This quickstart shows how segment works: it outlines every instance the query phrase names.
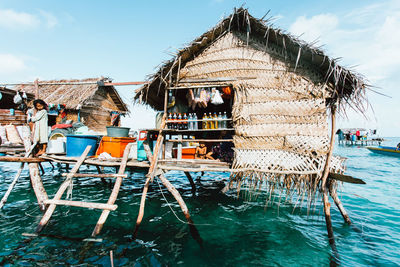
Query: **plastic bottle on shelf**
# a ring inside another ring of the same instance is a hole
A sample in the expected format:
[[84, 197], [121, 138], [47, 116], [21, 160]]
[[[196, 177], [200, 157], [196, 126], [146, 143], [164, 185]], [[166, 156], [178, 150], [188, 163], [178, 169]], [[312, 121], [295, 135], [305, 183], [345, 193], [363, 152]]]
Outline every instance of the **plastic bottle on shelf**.
[[180, 112], [177, 117], [178, 122], [177, 123], [177, 128], [178, 130], [182, 130], [182, 125], [183, 127], [182, 120], [182, 116]]
[[207, 117], [206, 113], [204, 113], [202, 119], [202, 129], [207, 129], [207, 125], [208, 127], [207, 122]]
[[193, 130], [193, 123], [192, 119], [193, 121], [192, 114], [193, 113], [189, 113], [188, 116], [188, 120], [187, 118], [188, 122], [188, 130]]
[[215, 111], [213, 115], [214, 125], [214, 129], [219, 129], [219, 124], [218, 117]]
[[209, 112], [208, 119], [208, 129], [214, 129], [214, 126], [212, 114], [213, 113]]
[[175, 112], [173, 115], [172, 129], [177, 129], [177, 123], [176, 122], [177, 118], [177, 114]]
[[228, 123], [227, 119], [228, 119], [226, 111], [225, 111], [223, 115], [223, 120], [224, 118], [223, 124], [223, 128], [225, 128], [226, 129], [228, 125]]
[[223, 124], [222, 117], [223, 117], [221, 112], [219, 112], [218, 115], [218, 129], [219, 129], [223, 128]]
[[188, 118], [186, 114], [187, 113], [184, 113], [183, 118], [183, 130], [188, 130]]
[[172, 115], [173, 114], [169, 113], [168, 118], [167, 128], [170, 129], [172, 128]]
[[198, 130], [198, 118], [196, 113], [193, 113], [193, 130]]

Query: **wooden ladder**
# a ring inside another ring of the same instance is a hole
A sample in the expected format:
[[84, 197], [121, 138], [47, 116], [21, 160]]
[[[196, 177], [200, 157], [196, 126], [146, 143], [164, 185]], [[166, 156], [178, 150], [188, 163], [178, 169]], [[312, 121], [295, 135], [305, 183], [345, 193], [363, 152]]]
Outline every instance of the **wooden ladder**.
[[[125, 149], [121, 162], [118, 174], [83, 174], [77, 173], [80, 167], [85, 160], [92, 146], [87, 146], [70, 173], [63, 174], [66, 178], [59, 188], [53, 199], [45, 200], [44, 204], [49, 205], [36, 230], [37, 233], [41, 232], [47, 224], [55, 210], [57, 205], [61, 205], [103, 210], [101, 215], [92, 234], [93, 237], [100, 232], [109, 214], [109, 212], [117, 209], [117, 205], [114, 204], [116, 200], [122, 181], [122, 179], [128, 177], [124, 173], [125, 171], [129, 153], [132, 144], [128, 144]], [[115, 184], [107, 203], [98, 203], [67, 200], [62, 200], [61, 197], [73, 181], [72, 178], [76, 178], [79, 177], [89, 177], [112, 178], [116, 178]]]

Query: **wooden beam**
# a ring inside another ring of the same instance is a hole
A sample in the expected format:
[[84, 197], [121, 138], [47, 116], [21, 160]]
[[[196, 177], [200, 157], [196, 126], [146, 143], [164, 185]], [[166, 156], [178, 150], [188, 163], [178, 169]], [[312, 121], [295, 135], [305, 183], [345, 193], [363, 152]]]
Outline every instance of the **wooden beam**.
[[[91, 148], [91, 146], [87, 146], [78, 161], [73, 168], [54, 196], [53, 200], [60, 200], [63, 194], [68, 187], [72, 181], [71, 182], [72, 177], [79, 169], [79, 168], [84, 161]], [[45, 226], [48, 222], [56, 208], [56, 204], [50, 204], [40, 222], [36, 230], [36, 232], [41, 232]]]
[[147, 84], [150, 82], [141, 81], [137, 81], [139, 82], [108, 82], [104, 83], [104, 86], [117, 86], [134, 85], [138, 85]]
[[[127, 178], [127, 174], [99, 174], [81, 173], [77, 173], [72, 176], [74, 177], [85, 177], [102, 178]], [[68, 173], [63, 173], [62, 176], [68, 176]]]
[[0, 162], [16, 162], [33, 163], [37, 163], [49, 161], [47, 159], [39, 158], [27, 158], [23, 157], [7, 156], [0, 156]]
[[[117, 198], [122, 182], [122, 177], [117, 177], [112, 191], [110, 196], [107, 202], [108, 205], [113, 205], [115, 202]], [[94, 237], [98, 234], [99, 234], [110, 212], [109, 210], [103, 210], [94, 229], [92, 233], [92, 237]], [[122, 160], [119, 169], [118, 174], [120, 175], [124, 175], [127, 164], [129, 153], [133, 144], [129, 143], [125, 148]]]
[[118, 206], [116, 205], [112, 205], [101, 203], [94, 203], [78, 201], [60, 200], [50, 199], [43, 202], [46, 204], [62, 205], [69, 206], [79, 207], [93, 209], [112, 210], [116, 210]]
[[353, 176], [345, 175], [337, 173], [330, 172], [328, 177], [332, 179], [333, 179], [344, 182], [356, 184], [367, 184], [362, 179], [351, 177]]

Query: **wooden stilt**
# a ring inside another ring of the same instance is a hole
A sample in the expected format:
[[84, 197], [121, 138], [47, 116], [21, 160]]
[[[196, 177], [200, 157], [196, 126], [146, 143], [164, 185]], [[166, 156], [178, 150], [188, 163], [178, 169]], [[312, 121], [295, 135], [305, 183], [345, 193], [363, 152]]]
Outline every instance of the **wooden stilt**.
[[[98, 172], [98, 174], [103, 174], [103, 173], [99, 166], [96, 166], [96, 168]], [[107, 183], [104, 177], [101, 177], [101, 180], [104, 185], [108, 184]]]
[[45, 173], [45, 171], [41, 163], [38, 163], [41, 171], [42, 172], [41, 175], [44, 175]]
[[[153, 178], [151, 176], [147, 176], [144, 186], [142, 194], [141, 199], [138, 216], [137, 219], [134, 232], [133, 235], [133, 239], [136, 239], [138, 231], [144, 215], [144, 210], [146, 198], [151, 179]], [[145, 142], [143, 143], [146, 154], [149, 161], [152, 161], [152, 155], [149, 146], [147, 142]], [[150, 170], [149, 168], [149, 172], [150, 174]]]
[[329, 166], [332, 156], [335, 137], [335, 125], [336, 121], [335, 119], [336, 111], [336, 107], [334, 106], [331, 110], [331, 122], [332, 126], [331, 131], [331, 135], [329, 151], [327, 156], [322, 177], [322, 181], [321, 185], [323, 193], [323, 199], [325, 218], [327, 229], [328, 234], [329, 242], [333, 250], [336, 251], [336, 249], [333, 231], [330, 212], [330, 206], [328, 195], [327, 180], [329, 173]]
[[334, 201], [334, 202], [339, 210], [344, 220], [347, 224], [351, 225], [351, 221], [347, 213], [347, 212], [342, 204], [342, 203], [339, 198], [337, 194], [337, 192], [332, 189], [332, 186], [329, 186], [329, 191], [331, 196]]
[[151, 153], [148, 143], [144, 141], [144, 147], [147, 157], [150, 162], [150, 166], [144, 186], [141, 198], [140, 206], [134, 232], [132, 238], [136, 239], [137, 234], [144, 215], [144, 210], [147, 193], [149, 186], [150, 182], [152, 182], [157, 168], [156, 168], [158, 161], [159, 149], [163, 142], [163, 137], [162, 132], [165, 126], [166, 120], [166, 113], [164, 113], [161, 124], [156, 144], [154, 148], [154, 154]]
[[[129, 143], [126, 147], [124, 151], [123, 158], [122, 158], [120, 167], [118, 173], [119, 176], [116, 177], [116, 180], [111, 194], [108, 201], [107, 202], [108, 205], [113, 205], [116, 200], [121, 186], [127, 163], [130, 150], [133, 143]], [[100, 233], [101, 230], [110, 212], [110, 210], [103, 210], [103, 211], [92, 233], [92, 237], [93, 237]]]
[[194, 239], [201, 244], [202, 244], [202, 240], [198, 231], [194, 224], [193, 220], [191, 218], [187, 207], [185, 203], [177, 189], [170, 183], [168, 179], [166, 179], [163, 173], [158, 176], [161, 181], [163, 184], [174, 197], [180, 206], [183, 213], [189, 225], [191, 233]]
[[192, 178], [190, 173], [188, 172], [184, 172], [186, 176], [190, 183], [192, 190], [192, 194], [194, 195], [196, 191], [196, 187], [194, 182]]
[[[20, 167], [16, 175], [13, 180], [8, 189], [3, 197], [0, 202], [0, 210], [4, 206], [8, 198], [8, 197], [15, 186], [21, 174], [25, 164], [25, 162], [20, 163]], [[24, 159], [27, 159], [31, 154], [35, 145], [34, 145], [27, 151], [24, 157]], [[25, 147], [26, 151], [29, 145], [30, 147], [30, 142], [29, 142], [27, 143], [26, 144], [26, 149]]]
[[41, 210], [45, 212], [46, 207], [45, 206], [44, 201], [48, 199], [47, 193], [43, 185], [42, 180], [39, 173], [39, 167], [37, 163], [29, 163], [28, 165], [30, 176], [31, 184], [37, 198], [38, 203]]
[[7, 201], [8, 197], [13, 189], [19, 178], [24, 167], [25, 163], [21, 163], [20, 167], [12, 182], [9, 187], [7, 191], [3, 197], [0, 202], [0, 210], [4, 206]]
[[[61, 185], [54, 197], [53, 200], [60, 200], [63, 194], [70, 184], [71, 182], [72, 184], [72, 179], [73, 175], [77, 172], [79, 168], [85, 159], [91, 148], [91, 146], [87, 146], [85, 150], [77, 162], [69, 175], [66, 179]], [[36, 232], [41, 232], [51, 217], [56, 207], [56, 204], [50, 204], [40, 222], [36, 230]]]

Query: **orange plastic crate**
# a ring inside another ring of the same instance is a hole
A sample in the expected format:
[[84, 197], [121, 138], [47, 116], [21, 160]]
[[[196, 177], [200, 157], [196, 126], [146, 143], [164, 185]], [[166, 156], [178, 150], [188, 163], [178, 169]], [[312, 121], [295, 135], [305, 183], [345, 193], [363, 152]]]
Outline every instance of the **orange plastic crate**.
[[[194, 147], [186, 147], [188, 148], [183, 147], [182, 150], [182, 159], [195, 159], [195, 154], [196, 148]], [[173, 148], [173, 157], [176, 158], [177, 158], [177, 148]]]
[[122, 157], [124, 152], [125, 148], [129, 143], [136, 142], [136, 138], [124, 137], [112, 137], [104, 136], [101, 141], [96, 153], [96, 156], [100, 155], [101, 153], [106, 152], [112, 156], [113, 157]]

